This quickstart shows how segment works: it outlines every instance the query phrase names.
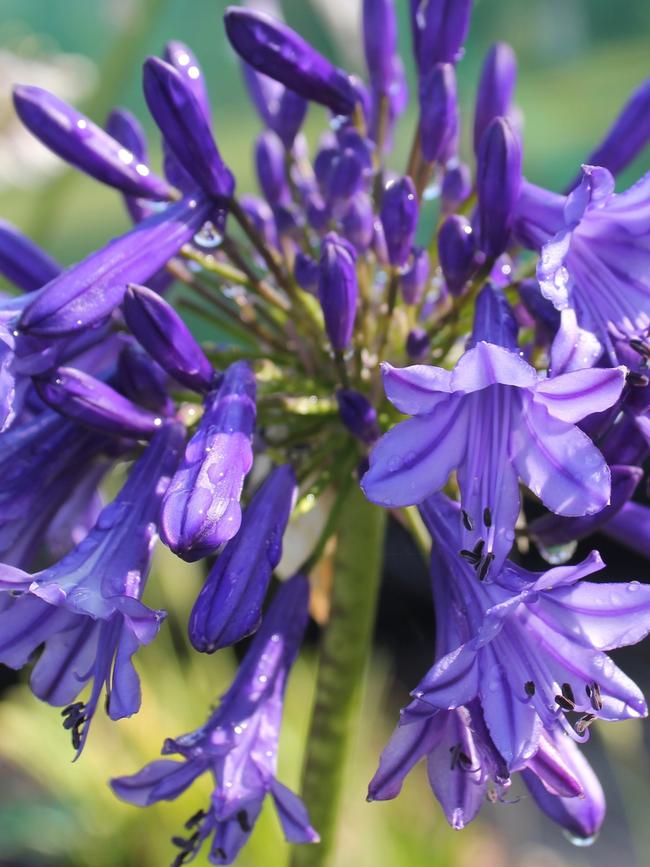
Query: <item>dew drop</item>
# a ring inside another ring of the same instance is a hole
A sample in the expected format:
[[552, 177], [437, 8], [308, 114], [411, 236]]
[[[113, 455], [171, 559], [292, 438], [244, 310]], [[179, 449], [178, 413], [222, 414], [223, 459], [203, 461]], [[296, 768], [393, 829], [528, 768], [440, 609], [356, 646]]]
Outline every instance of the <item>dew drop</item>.
[[546, 546], [538, 544], [539, 551], [543, 558], [551, 565], [560, 565], [569, 561], [575, 552], [577, 547], [577, 541], [572, 541], [562, 545]]
[[562, 831], [567, 840], [574, 846], [583, 848], [593, 845], [597, 839], [598, 834], [595, 834], [588, 837], [581, 837], [574, 835], [567, 831]]

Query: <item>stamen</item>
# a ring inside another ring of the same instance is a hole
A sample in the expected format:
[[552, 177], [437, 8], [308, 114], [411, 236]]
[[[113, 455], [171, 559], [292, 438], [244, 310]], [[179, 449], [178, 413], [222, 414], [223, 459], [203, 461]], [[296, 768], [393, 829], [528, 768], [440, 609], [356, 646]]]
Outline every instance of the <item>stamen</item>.
[[71, 734], [73, 748], [77, 750], [80, 748], [82, 740], [82, 729], [87, 720], [85, 713], [86, 708], [84, 702], [75, 702], [62, 710], [61, 715], [65, 718], [63, 722], [63, 726], [66, 730], [70, 730]]
[[476, 568], [481, 559], [473, 552], [466, 549], [461, 549], [459, 552], [460, 556], [466, 560], [472, 565]]
[[563, 697], [573, 705], [575, 706], [575, 697], [571, 685], [568, 683], [563, 683], [561, 689]]
[[596, 712], [600, 712], [603, 707], [603, 701], [599, 685], [595, 682], [590, 683], [592, 684], [586, 686], [585, 688], [591, 704], [593, 708]]
[[578, 734], [583, 734], [590, 725], [594, 722], [596, 718], [595, 714], [588, 713], [581, 716], [575, 725], [575, 729]]
[[490, 508], [486, 507], [483, 512], [483, 523], [486, 528], [490, 528], [492, 525], [492, 514]]
[[629, 343], [630, 347], [639, 354], [646, 359], [650, 359], [650, 346], [641, 340], [637, 338], [630, 338]]
[[221, 847], [217, 847], [214, 851], [220, 858], [225, 859], [227, 858], [227, 854], [223, 848]]
[[235, 817], [239, 824], [241, 829], [243, 833], [249, 833], [252, 829], [248, 817], [246, 810], [242, 810], [237, 813]]
[[467, 530], [471, 532], [474, 528], [473, 522], [466, 511], [462, 510], [461, 512], [462, 516], [462, 520], [464, 525]]
[[485, 543], [483, 539], [479, 539], [478, 541], [472, 550], [472, 553], [480, 560], [484, 549]]
[[573, 711], [575, 708], [575, 703], [569, 700], [563, 695], [556, 695], [555, 700], [558, 705], [562, 710], [567, 711]]
[[627, 384], [633, 387], [646, 387], [650, 382], [650, 378], [645, 374], [640, 373], [636, 371], [628, 371], [626, 378]]
[[524, 686], [525, 691], [528, 696], [531, 697], [535, 695], [536, 689], [535, 685], [533, 681], [527, 681]]
[[483, 581], [487, 576], [489, 570], [492, 563], [496, 556], [490, 551], [486, 556], [480, 569], [478, 575], [480, 581]]
[[206, 815], [205, 810], [201, 809], [189, 818], [185, 824], [185, 828], [189, 830], [193, 827], [200, 823]]

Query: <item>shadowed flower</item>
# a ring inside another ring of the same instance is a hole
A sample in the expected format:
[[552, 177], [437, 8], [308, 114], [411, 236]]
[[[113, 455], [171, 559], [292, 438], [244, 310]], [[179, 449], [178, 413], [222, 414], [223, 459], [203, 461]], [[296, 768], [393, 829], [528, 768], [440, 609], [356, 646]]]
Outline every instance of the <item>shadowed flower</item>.
[[162, 800], [173, 800], [189, 787], [196, 778], [208, 771], [213, 775], [215, 786], [208, 809], [195, 815], [186, 824], [189, 838], [175, 837], [172, 842], [181, 850], [174, 862], [175, 867], [191, 859], [212, 834], [209, 862], [217, 864], [231, 864], [248, 839], [267, 795], [272, 796], [286, 839], [293, 843], [314, 843], [319, 837], [310, 824], [306, 809], [298, 797], [276, 779], [277, 750], [287, 678], [299, 648], [307, 621], [308, 582], [299, 574], [280, 587], [246, 656], [231, 687], [223, 697], [219, 706], [204, 725], [196, 731], [165, 741], [162, 754], [181, 754], [182, 760], [162, 759], [152, 762], [135, 775], [115, 778], [110, 784], [118, 797], [138, 806], [147, 806]]
[[601, 453], [575, 423], [592, 413], [606, 409], [617, 401], [625, 381], [625, 368], [581, 370], [544, 380], [520, 355], [513, 337], [517, 330], [506, 302], [489, 286], [477, 298], [475, 326], [470, 347], [451, 371], [423, 364], [400, 369], [382, 364], [385, 393], [398, 410], [415, 417], [399, 424], [382, 437], [370, 455], [370, 467], [361, 484], [369, 500], [388, 507], [417, 504], [444, 486], [450, 473], [456, 468], [461, 495], [463, 547], [481, 579], [500, 568], [512, 545], [520, 504], [518, 477], [556, 514], [575, 516], [593, 514], [607, 505], [610, 497], [610, 473]]
[[[140, 646], [154, 640], [164, 613], [148, 609], [140, 600], [149, 569], [155, 541], [161, 496], [178, 461], [183, 432], [182, 425], [170, 424], [160, 430], [133, 468], [126, 483], [114, 501], [104, 508], [86, 538], [55, 565], [32, 575], [6, 565], [0, 567], [0, 588], [18, 595], [11, 606], [0, 614], [0, 661], [13, 668], [22, 668], [39, 645], [45, 646], [31, 674], [31, 687], [36, 696], [56, 706], [64, 706], [65, 728], [70, 729], [77, 754], [82, 750], [102, 691], [106, 685], [108, 717], [115, 720], [137, 713], [140, 705], [140, 683], [131, 659]], [[87, 702], [73, 701], [91, 678], [94, 682]]]

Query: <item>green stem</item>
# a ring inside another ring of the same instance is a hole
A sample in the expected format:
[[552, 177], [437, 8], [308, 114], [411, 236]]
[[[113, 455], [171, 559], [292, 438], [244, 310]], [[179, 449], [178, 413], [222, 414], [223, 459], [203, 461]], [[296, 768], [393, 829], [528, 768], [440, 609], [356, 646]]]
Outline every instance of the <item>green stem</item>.
[[346, 776], [346, 763], [350, 746], [356, 736], [365, 671], [370, 654], [383, 555], [383, 541], [386, 512], [367, 502], [356, 484], [341, 507], [340, 528], [335, 559], [335, 578], [331, 601], [330, 619], [322, 639], [316, 689], [303, 776], [303, 797], [310, 812], [311, 820], [321, 837], [321, 845], [300, 847], [293, 852], [292, 867], [324, 867], [331, 862], [335, 842], [341, 796]]

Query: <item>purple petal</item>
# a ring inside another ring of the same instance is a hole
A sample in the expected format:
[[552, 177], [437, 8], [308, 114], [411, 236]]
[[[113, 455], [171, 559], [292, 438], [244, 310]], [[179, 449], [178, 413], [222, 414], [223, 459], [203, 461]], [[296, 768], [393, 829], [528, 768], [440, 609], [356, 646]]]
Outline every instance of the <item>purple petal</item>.
[[173, 800], [188, 788], [200, 774], [206, 770], [206, 766], [196, 762], [160, 759], [152, 762], [134, 775], [114, 778], [109, 782], [113, 791], [121, 799], [137, 806], [148, 806], [161, 800]]
[[566, 422], [575, 423], [592, 414], [609, 408], [618, 400], [625, 384], [627, 369], [623, 366], [605, 369], [588, 369], [578, 370], [541, 381], [535, 390], [534, 401], [545, 406], [551, 415]]
[[88, 679], [97, 650], [99, 627], [97, 623], [88, 618], [76, 617], [76, 624], [73, 628], [58, 632], [47, 638], [44, 649], [31, 674], [30, 685], [34, 694], [40, 699], [56, 706], [64, 706], [70, 704], [83, 688]]
[[404, 725], [398, 725], [381, 755], [378, 768], [369, 784], [368, 793], [368, 800], [388, 800], [397, 796], [401, 790], [405, 777], [413, 767], [437, 745], [443, 735], [446, 715], [443, 711], [434, 712], [430, 709], [431, 713], [427, 718]]
[[588, 515], [600, 511], [609, 503], [611, 486], [609, 469], [600, 452], [579, 428], [551, 416], [545, 408], [532, 401], [524, 408], [519, 426], [512, 432], [512, 453], [514, 465], [521, 479], [544, 503], [552, 511], [558, 514], [570, 516]]
[[479, 690], [479, 664], [476, 651], [472, 645], [468, 643], [447, 654], [439, 660], [425, 676], [412, 693], [416, 703], [424, 703], [440, 709], [453, 709], [466, 704], [474, 698]]
[[273, 777], [270, 782], [270, 791], [274, 801], [277, 812], [281, 822], [285, 838], [290, 843], [296, 844], [309, 843], [318, 843], [320, 839], [318, 834], [311, 826], [307, 810], [301, 799], [285, 786]]
[[400, 506], [417, 504], [444, 486], [452, 470], [459, 466], [465, 452], [467, 435], [466, 427], [467, 419], [461, 403], [462, 398], [452, 396], [446, 402], [440, 403], [431, 415], [420, 416], [398, 424], [380, 439], [370, 454], [370, 467], [361, 481], [362, 488], [370, 501], [387, 506]]
[[529, 364], [517, 353], [503, 347], [480, 341], [462, 356], [453, 370], [451, 378], [451, 391], [469, 393], [483, 389], [495, 384], [510, 385], [522, 388], [530, 388], [537, 384], [537, 375], [533, 367]]
[[387, 397], [400, 412], [410, 415], [424, 415], [434, 410], [442, 401], [447, 399], [451, 391], [451, 372], [445, 369], [428, 365], [415, 365], [404, 368], [397, 368], [384, 361], [381, 365], [383, 386]]
[[209, 127], [211, 124], [211, 114], [209, 98], [204, 75], [194, 54], [186, 45], [178, 41], [170, 41], [165, 45], [164, 59], [178, 71], [183, 77], [201, 109]]
[[586, 368], [593, 367], [598, 361], [603, 353], [603, 348], [597, 337], [591, 332], [578, 326], [575, 311], [570, 308], [566, 308], [561, 311], [560, 326], [551, 345], [551, 368], [553, 376]]
[[55, 278], [62, 270], [60, 266], [34, 243], [8, 222], [0, 219], [0, 273], [19, 288], [27, 292], [36, 290]]

